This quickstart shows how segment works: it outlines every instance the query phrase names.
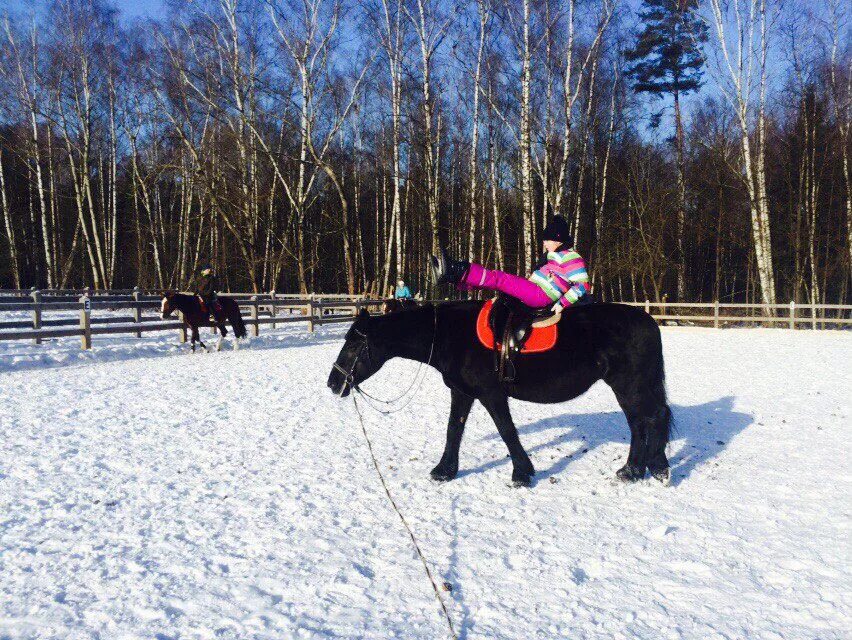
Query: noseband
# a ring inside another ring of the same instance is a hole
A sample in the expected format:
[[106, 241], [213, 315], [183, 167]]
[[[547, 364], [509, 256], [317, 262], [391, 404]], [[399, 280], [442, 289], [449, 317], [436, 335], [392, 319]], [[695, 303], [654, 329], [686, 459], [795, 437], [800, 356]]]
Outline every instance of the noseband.
[[357, 329], [352, 329], [356, 334], [364, 340], [358, 345], [358, 350], [348, 371], [341, 366], [336, 361], [333, 365], [333, 368], [343, 374], [344, 378], [344, 383], [339, 394], [342, 397], [347, 388], [358, 390], [358, 385], [354, 383], [354, 373], [362, 354], [366, 352], [367, 358], [367, 362], [371, 362], [371, 358], [368, 338], [367, 334]]

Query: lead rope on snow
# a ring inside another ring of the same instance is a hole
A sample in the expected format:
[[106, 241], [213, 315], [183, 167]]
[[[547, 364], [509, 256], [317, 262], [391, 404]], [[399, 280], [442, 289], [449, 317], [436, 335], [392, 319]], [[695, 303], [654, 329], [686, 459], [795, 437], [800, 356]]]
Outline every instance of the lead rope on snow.
[[428, 563], [412, 530], [396, 503], [391, 493], [373, 450], [356, 397], [353, 394], [352, 398], [366, 444], [374, 467], [378, 475], [388, 500], [404, 526], [410, 538], [414, 548], [422, 563], [424, 569], [433, 589], [435, 597], [439, 604], [448, 627], [452, 639], [458, 640], [449, 612], [445, 604]]

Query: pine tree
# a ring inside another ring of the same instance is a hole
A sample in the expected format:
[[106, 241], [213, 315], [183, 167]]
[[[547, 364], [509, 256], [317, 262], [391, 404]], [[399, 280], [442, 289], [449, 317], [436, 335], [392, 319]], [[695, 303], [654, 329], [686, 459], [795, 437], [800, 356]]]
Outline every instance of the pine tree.
[[680, 104], [680, 98], [701, 87], [703, 61], [699, 47], [707, 40], [707, 27], [696, 14], [699, 0], [643, 0], [640, 16], [645, 26], [639, 34], [635, 46], [626, 53], [627, 60], [633, 64], [628, 71], [633, 79], [633, 88], [636, 93], [647, 93], [662, 97], [669, 94], [673, 97], [676, 135], [675, 142], [677, 158], [678, 189], [677, 222], [677, 297], [680, 301], [686, 296], [684, 241], [685, 213], [685, 172], [683, 131]]

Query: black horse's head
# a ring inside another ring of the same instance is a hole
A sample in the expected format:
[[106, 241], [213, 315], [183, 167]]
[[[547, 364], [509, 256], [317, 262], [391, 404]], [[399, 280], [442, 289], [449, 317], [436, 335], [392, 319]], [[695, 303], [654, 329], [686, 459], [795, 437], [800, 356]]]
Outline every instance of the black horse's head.
[[371, 376], [380, 369], [385, 360], [383, 353], [370, 334], [370, 315], [366, 310], [362, 310], [353, 323], [346, 335], [345, 342], [334, 364], [328, 380], [328, 387], [336, 394], [342, 397], [348, 396], [352, 389]]
[[161, 303], [161, 317], [165, 319], [170, 317], [172, 313], [178, 309], [176, 302], [176, 292], [172, 291], [165, 291]]

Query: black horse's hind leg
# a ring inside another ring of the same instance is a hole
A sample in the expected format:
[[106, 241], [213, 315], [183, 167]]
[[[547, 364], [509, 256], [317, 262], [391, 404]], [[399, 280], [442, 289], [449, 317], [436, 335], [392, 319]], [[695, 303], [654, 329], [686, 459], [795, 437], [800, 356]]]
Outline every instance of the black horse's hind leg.
[[664, 400], [655, 389], [643, 385], [626, 393], [614, 389], [619, 403], [624, 412], [631, 430], [631, 444], [626, 464], [615, 473], [621, 481], [632, 482], [643, 479], [648, 469], [656, 479], [666, 482], [669, 476], [669, 464], [665, 454], [665, 448], [668, 442], [671, 413]]
[[439, 463], [431, 472], [432, 478], [438, 481], [449, 481], [456, 477], [459, 465], [459, 450], [466, 422], [472, 406], [474, 398], [452, 389], [450, 414], [448, 422], [445, 450]]
[[627, 417], [631, 432], [631, 442], [628, 457], [626, 464], [616, 471], [616, 475], [619, 479], [625, 482], [634, 482], [644, 478], [647, 466], [646, 455], [647, 424], [644, 418], [633, 418]]
[[530, 486], [535, 470], [531, 461], [521, 443], [509, 409], [507, 395], [496, 395], [487, 397], [479, 398], [494, 421], [501, 436], [509, 451], [513, 464], [512, 482], [516, 486]]
[[672, 418], [670, 408], [666, 405], [657, 410], [649, 430], [647, 449], [647, 467], [652, 476], [659, 481], [668, 484], [670, 477], [669, 463], [665, 452], [669, 437], [670, 424]]

